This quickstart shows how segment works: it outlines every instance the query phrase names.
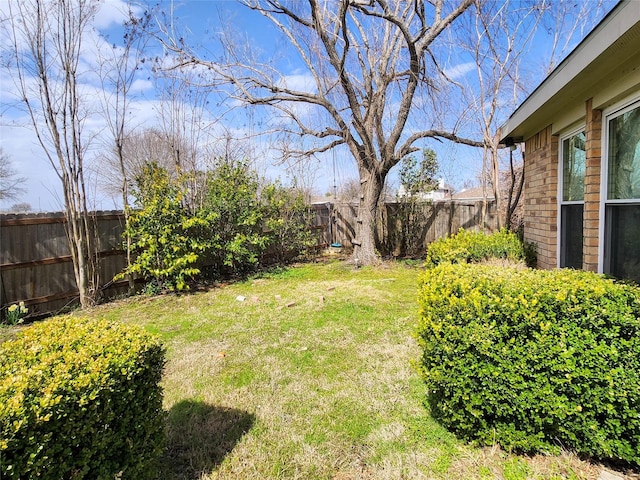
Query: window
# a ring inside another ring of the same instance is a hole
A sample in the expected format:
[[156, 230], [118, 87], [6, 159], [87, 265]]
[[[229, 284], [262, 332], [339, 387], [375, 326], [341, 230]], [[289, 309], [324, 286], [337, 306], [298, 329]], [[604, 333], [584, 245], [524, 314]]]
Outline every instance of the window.
[[585, 131], [573, 134], [561, 140], [561, 171], [560, 220], [560, 267], [565, 267], [581, 269], [583, 264], [583, 224], [584, 202], [584, 184], [586, 155], [585, 146]]
[[631, 279], [640, 283], [640, 101], [606, 116], [606, 147], [607, 191], [604, 210], [605, 216], [604, 256], [603, 271], [620, 278]]

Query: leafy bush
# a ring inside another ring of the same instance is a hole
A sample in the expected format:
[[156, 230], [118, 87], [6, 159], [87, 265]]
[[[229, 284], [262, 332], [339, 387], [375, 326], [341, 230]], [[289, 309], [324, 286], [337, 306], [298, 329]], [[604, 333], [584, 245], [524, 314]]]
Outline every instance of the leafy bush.
[[164, 363], [164, 349], [156, 340], [137, 327], [83, 319], [59, 318], [34, 325], [21, 332], [16, 340], [6, 342], [0, 346], [0, 478], [87, 479], [144, 478], [152, 473], [152, 463], [161, 451], [163, 436], [162, 393], [159, 385]]
[[136, 209], [128, 211], [129, 221], [124, 234], [130, 238], [135, 258], [122, 274], [115, 278], [122, 278], [127, 274], [137, 274], [153, 279], [157, 287], [179, 290], [188, 289], [187, 280], [200, 272], [196, 265], [200, 254], [210, 248], [214, 240], [214, 234], [209, 231], [210, 219], [204, 216], [191, 214], [181, 203], [183, 193], [178, 183], [171, 180], [168, 171], [154, 163], [150, 163], [143, 168], [143, 172], [136, 180], [136, 187], [133, 192], [136, 199]]
[[268, 252], [274, 254], [276, 260], [282, 264], [303, 255], [308, 255], [316, 244], [316, 239], [309, 227], [313, 224], [314, 216], [301, 193], [281, 186], [278, 182], [265, 187], [261, 194], [265, 212], [265, 227], [269, 240]]
[[215, 276], [247, 272], [256, 267], [268, 241], [267, 236], [263, 231], [263, 210], [258, 198], [259, 181], [256, 174], [244, 164], [238, 162], [232, 163], [220, 162], [213, 171], [208, 174], [206, 182], [206, 190], [202, 212], [209, 220], [211, 233], [216, 235], [215, 244], [204, 253], [203, 262]]
[[212, 171], [195, 175], [202, 191], [197, 205], [186, 206], [184, 199], [188, 192], [184, 179], [172, 179], [168, 171], [153, 162], [145, 166], [133, 190], [136, 208], [128, 211], [128, 222], [124, 234], [128, 238], [135, 257], [128, 267], [115, 278], [122, 278], [128, 274], [139, 275], [152, 280], [149, 291], [164, 289], [177, 290], [187, 289], [189, 280], [202, 273], [214, 278], [246, 273], [256, 268], [269, 247], [280, 262], [305, 253], [315, 242], [313, 233], [309, 231], [310, 218], [308, 208], [301, 196], [277, 183], [261, 186], [256, 173], [242, 162], [220, 161]]
[[443, 264], [427, 271], [421, 281], [419, 323], [416, 336], [422, 349], [421, 373], [429, 389], [428, 402], [435, 417], [461, 437], [486, 445], [497, 442], [505, 448], [528, 452], [539, 451], [557, 451], [561, 445], [595, 458], [622, 460], [637, 464], [640, 457], [640, 290], [636, 287], [617, 283], [589, 272], [567, 270], [543, 271], [477, 265]]
[[428, 246], [426, 264], [431, 267], [445, 262], [454, 263], [474, 263], [490, 259], [503, 259], [517, 262], [522, 261], [531, 262], [531, 247], [526, 247], [517, 235], [504, 229], [489, 235], [481, 232], [475, 232], [461, 229], [458, 233], [450, 237], [438, 239]]

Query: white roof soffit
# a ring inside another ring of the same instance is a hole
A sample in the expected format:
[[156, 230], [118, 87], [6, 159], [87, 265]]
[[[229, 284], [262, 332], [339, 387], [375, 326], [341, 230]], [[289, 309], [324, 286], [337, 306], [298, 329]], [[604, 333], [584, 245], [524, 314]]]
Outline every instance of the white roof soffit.
[[501, 138], [504, 143], [526, 139], [551, 124], [555, 114], [562, 112], [577, 102], [584, 102], [593, 95], [594, 87], [617, 76], [616, 69], [622, 74], [628, 71], [629, 58], [640, 57], [640, 0], [621, 0], [588, 35], [549, 75], [514, 112], [501, 128]]

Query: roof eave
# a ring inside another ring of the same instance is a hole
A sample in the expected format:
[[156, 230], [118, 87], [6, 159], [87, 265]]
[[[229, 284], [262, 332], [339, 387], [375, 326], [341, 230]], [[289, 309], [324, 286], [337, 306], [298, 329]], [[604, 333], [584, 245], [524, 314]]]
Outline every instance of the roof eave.
[[[627, 33], [635, 29], [640, 30], [640, 9], [637, 2], [630, 0], [621, 0], [585, 38], [547, 77], [513, 113], [500, 129], [501, 144], [518, 143], [546, 127], [555, 112], [560, 112], [577, 92], [585, 91], [598, 80], [589, 71], [593, 72], [601, 61], [611, 61], [605, 53]], [[570, 91], [574, 93], [571, 97], [565, 94]]]

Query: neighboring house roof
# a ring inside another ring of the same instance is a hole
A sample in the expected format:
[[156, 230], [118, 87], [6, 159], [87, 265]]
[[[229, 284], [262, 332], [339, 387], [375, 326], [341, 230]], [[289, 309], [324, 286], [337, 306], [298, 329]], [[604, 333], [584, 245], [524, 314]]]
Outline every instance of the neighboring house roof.
[[[430, 190], [423, 192], [419, 192], [416, 197], [426, 200], [440, 200], [450, 198], [453, 187], [445, 182], [442, 178], [438, 180], [438, 185], [434, 188]], [[396, 196], [401, 198], [407, 196], [406, 190], [404, 185], [400, 185], [398, 190]]]
[[518, 142], [526, 139], [551, 124], [553, 118], [553, 133], [570, 126], [576, 109], [584, 109], [584, 102], [594, 96], [593, 92], [616, 84], [617, 97], [594, 99], [594, 107], [604, 108], [614, 103], [627, 93], [636, 85], [639, 72], [635, 66], [640, 65], [640, 2], [636, 0], [621, 0], [611, 11], [591, 32], [551, 73], [516, 110], [501, 128], [501, 139], [503, 143]]
[[335, 199], [332, 193], [329, 195], [312, 195], [310, 201], [311, 204], [320, 204], [335, 203]]
[[466, 189], [454, 194], [452, 197], [453, 200], [481, 200], [485, 198], [492, 200], [494, 197], [492, 192], [488, 189], [480, 187], [475, 187]]

